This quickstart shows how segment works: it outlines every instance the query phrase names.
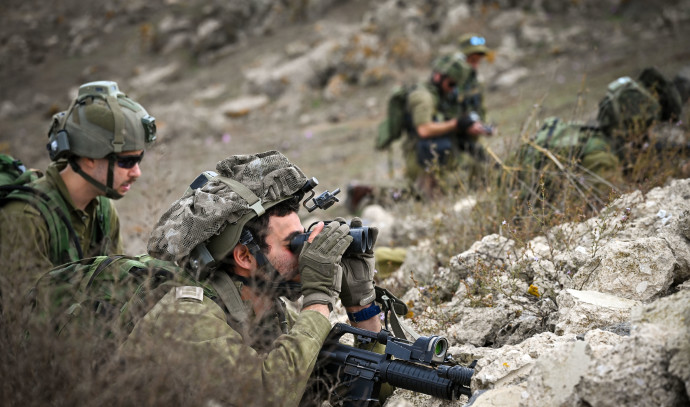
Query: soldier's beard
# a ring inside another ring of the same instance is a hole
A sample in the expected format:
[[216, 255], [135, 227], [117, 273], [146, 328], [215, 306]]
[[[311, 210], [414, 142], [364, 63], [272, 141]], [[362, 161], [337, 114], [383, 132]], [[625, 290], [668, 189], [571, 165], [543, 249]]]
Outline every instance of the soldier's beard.
[[302, 286], [300, 282], [286, 280], [273, 266], [270, 262], [267, 262], [249, 279], [237, 276], [256, 293], [263, 296], [267, 296], [273, 298], [284, 297], [291, 301], [296, 301], [302, 295]]

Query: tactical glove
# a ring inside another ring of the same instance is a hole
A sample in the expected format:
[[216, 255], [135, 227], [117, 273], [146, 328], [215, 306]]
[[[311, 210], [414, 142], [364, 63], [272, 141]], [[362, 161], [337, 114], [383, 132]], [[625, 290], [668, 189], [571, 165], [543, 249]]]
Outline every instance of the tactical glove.
[[457, 118], [456, 127], [460, 134], [465, 134], [470, 127], [476, 122], [479, 121], [479, 116], [474, 112], [469, 113], [471, 114], [466, 114], [461, 116]]
[[[370, 304], [376, 298], [374, 287], [375, 259], [373, 250], [378, 234], [378, 228], [370, 227], [369, 232], [372, 239], [372, 249], [362, 253], [348, 253], [342, 257], [343, 273], [343, 278], [340, 296], [342, 303], [345, 307]], [[357, 228], [362, 227], [362, 220], [356, 216], [350, 223], [350, 228]]]
[[299, 269], [301, 276], [303, 298], [303, 307], [314, 304], [327, 304], [332, 311], [336, 299], [340, 293], [342, 276], [342, 268], [340, 264], [342, 255], [353, 239], [349, 234], [349, 225], [333, 222], [328, 225], [314, 238], [313, 242], [305, 242], [299, 258]]

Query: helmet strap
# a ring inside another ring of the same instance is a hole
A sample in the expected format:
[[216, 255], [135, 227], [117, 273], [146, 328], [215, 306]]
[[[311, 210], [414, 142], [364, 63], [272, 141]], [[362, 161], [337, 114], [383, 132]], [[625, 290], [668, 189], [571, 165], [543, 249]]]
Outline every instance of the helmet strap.
[[258, 269], [263, 271], [267, 279], [257, 278], [255, 275], [248, 279], [242, 276], [235, 275], [232, 277], [236, 278], [260, 293], [270, 294], [276, 297], [284, 296], [291, 301], [298, 299], [301, 294], [301, 283], [286, 281], [275, 268], [271, 263], [255, 241], [248, 230], [244, 229], [242, 233], [241, 241], [255, 258], [257, 262]]
[[69, 158], [69, 163], [73, 171], [80, 175], [81, 177], [104, 193], [106, 197], [117, 200], [124, 196], [120, 194], [113, 188], [112, 189], [114, 177], [114, 167], [116, 158], [113, 154], [107, 157], [109, 162], [108, 169], [108, 186], [101, 183], [82, 170], [76, 160], [76, 157]]
[[112, 144], [114, 153], [122, 153], [125, 142], [124, 136], [125, 128], [124, 124], [125, 120], [117, 98], [111, 95], [105, 97], [106, 103], [110, 108], [113, 115], [114, 123], [114, 138]]

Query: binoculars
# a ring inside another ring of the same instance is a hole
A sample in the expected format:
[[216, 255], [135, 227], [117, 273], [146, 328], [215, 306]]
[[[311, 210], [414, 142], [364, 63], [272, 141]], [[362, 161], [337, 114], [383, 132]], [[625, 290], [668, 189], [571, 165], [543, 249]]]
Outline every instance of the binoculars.
[[[346, 250], [345, 254], [360, 254], [373, 249], [373, 238], [367, 226], [351, 228], [350, 229], [349, 235], [353, 237], [353, 240]], [[299, 253], [312, 232], [309, 229], [307, 232], [296, 235], [290, 242], [289, 249], [294, 253]], [[333, 221], [326, 221], [325, 225]], [[315, 225], [313, 224], [308, 229]]]

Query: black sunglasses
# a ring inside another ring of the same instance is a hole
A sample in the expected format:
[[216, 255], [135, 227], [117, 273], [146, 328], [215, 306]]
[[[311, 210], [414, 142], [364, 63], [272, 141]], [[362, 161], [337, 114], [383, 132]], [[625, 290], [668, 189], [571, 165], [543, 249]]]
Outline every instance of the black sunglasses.
[[116, 162], [118, 167], [126, 169], [130, 169], [141, 162], [144, 156], [144, 151], [140, 155], [130, 156], [116, 156]]

